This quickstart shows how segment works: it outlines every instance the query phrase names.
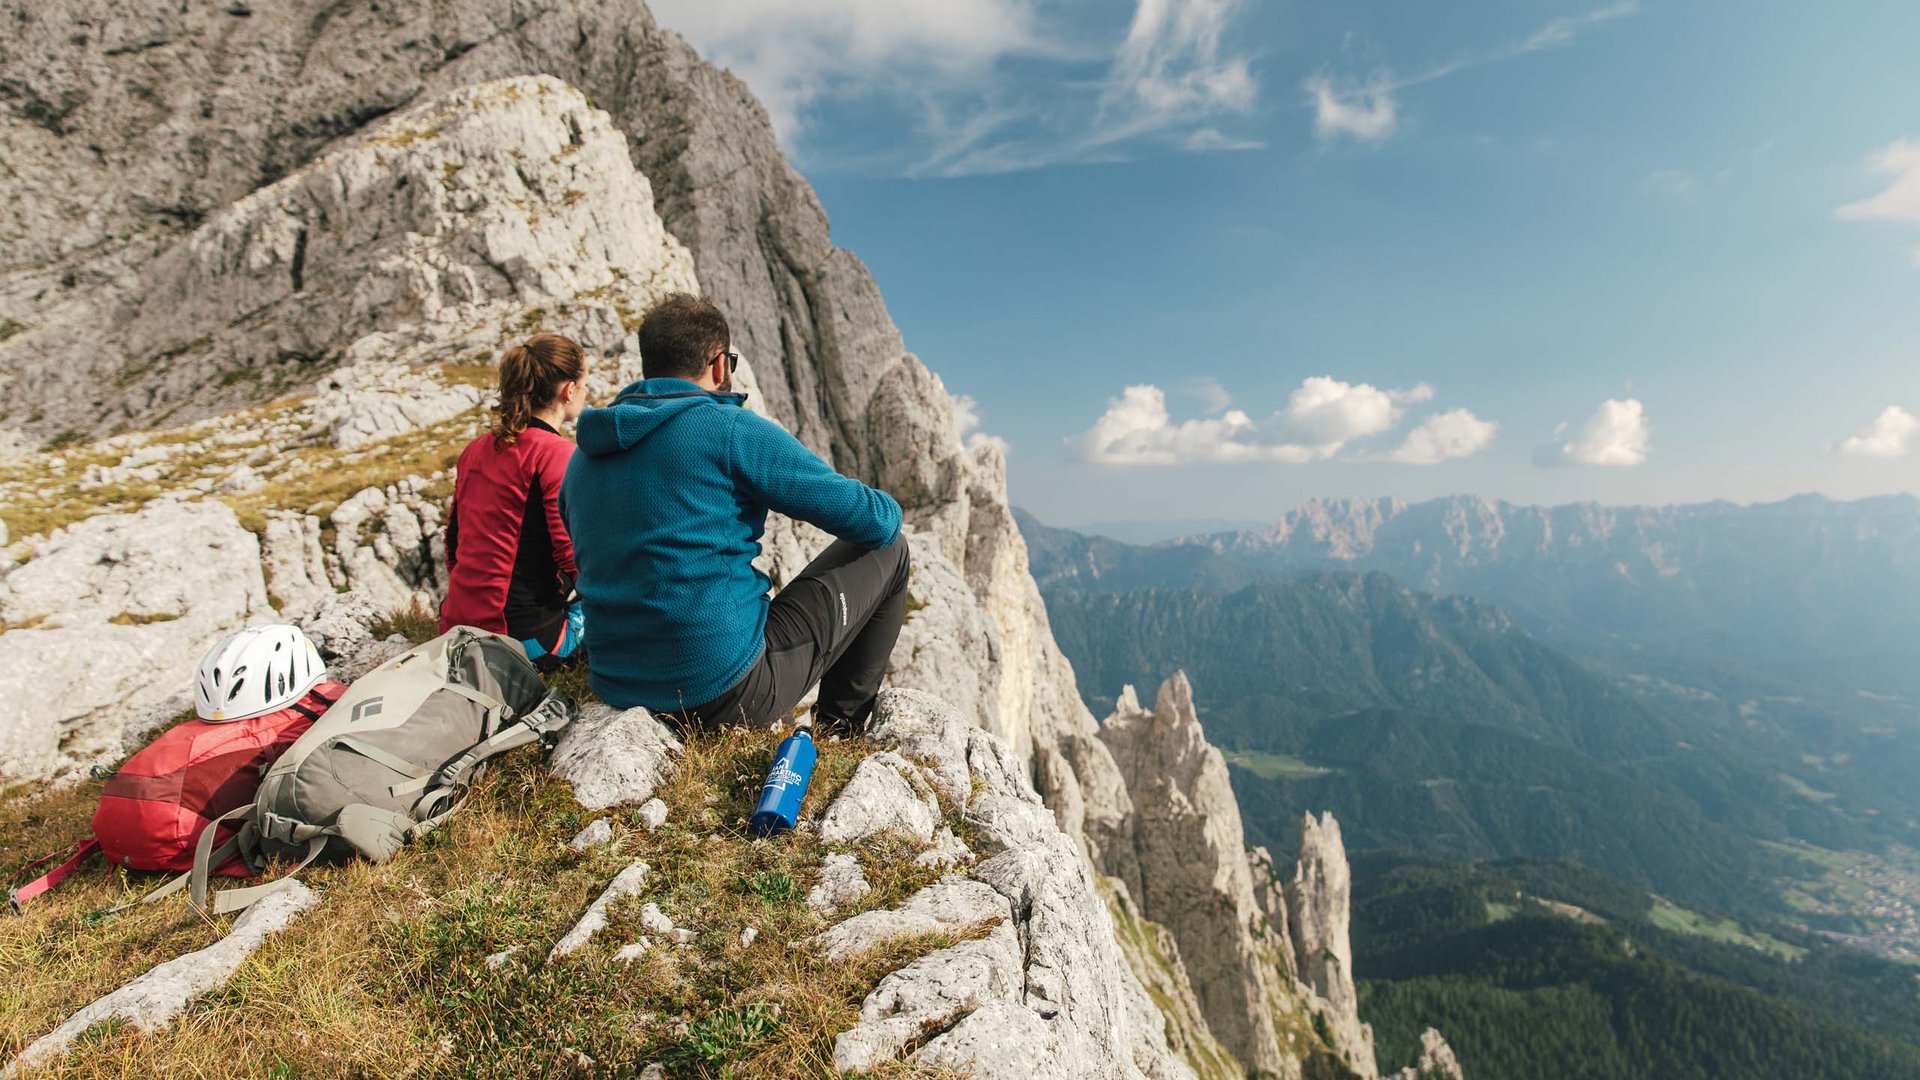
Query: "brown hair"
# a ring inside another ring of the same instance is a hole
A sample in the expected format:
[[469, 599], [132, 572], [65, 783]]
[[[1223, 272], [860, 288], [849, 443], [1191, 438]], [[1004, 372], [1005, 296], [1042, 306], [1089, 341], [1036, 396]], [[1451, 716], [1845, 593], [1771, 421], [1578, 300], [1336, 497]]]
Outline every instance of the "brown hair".
[[724, 315], [708, 300], [686, 293], [674, 293], [666, 296], [646, 311], [638, 332], [644, 378], [674, 377], [696, 380], [713, 360], [715, 353], [730, 344], [730, 330]]
[[493, 408], [495, 419], [491, 429], [497, 445], [510, 446], [515, 444], [536, 413], [552, 404], [561, 385], [582, 378], [585, 373], [585, 355], [579, 344], [564, 335], [542, 332], [506, 349], [499, 363], [499, 404]]

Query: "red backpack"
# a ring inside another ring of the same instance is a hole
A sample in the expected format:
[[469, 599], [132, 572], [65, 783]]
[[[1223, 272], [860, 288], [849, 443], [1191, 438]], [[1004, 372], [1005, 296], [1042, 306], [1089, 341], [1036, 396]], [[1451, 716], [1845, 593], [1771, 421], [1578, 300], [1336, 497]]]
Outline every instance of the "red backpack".
[[[182, 873], [192, 868], [196, 842], [204, 828], [232, 810], [251, 803], [266, 771], [339, 697], [347, 686], [337, 682], [320, 682], [296, 703], [259, 717], [217, 723], [192, 718], [169, 729], [126, 761], [107, 781], [92, 822], [93, 836], [70, 850], [74, 854], [58, 868], [8, 893], [14, 910], [63, 880], [98, 851], [115, 865], [141, 870]], [[242, 878], [252, 874], [237, 856], [221, 866], [218, 872]], [[221, 843], [234, 827], [222, 826]]]

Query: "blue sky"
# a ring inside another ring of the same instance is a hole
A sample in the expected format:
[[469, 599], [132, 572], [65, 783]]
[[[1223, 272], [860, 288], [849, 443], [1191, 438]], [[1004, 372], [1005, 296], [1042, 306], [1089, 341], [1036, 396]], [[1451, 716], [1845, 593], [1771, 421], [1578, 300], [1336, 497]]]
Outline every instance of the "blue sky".
[[1845, 497], [1920, 489], [1920, 40], [1920, 5], [1897, 2], [1356, 2], [946, 0], [938, 6], [864, 0], [658, 0], [659, 17], [743, 76], [762, 98], [833, 220], [836, 238], [871, 266], [908, 343], [1008, 446], [1013, 500], [1061, 525], [1113, 519], [1270, 518], [1306, 497], [1476, 493], [1526, 502], [1767, 500], [1809, 490]]

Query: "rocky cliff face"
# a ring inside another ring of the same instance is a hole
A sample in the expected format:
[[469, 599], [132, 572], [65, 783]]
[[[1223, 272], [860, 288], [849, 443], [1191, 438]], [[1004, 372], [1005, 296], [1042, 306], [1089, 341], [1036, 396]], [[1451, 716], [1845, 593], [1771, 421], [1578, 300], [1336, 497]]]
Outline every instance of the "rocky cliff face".
[[1351, 909], [1350, 878], [1337, 824], [1331, 816], [1306, 822], [1301, 859], [1290, 875], [1281, 875], [1264, 849], [1248, 849], [1224, 759], [1204, 738], [1185, 674], [1177, 672], [1160, 687], [1152, 710], [1143, 709], [1129, 685], [1100, 731], [1128, 783], [1133, 808], [1102, 846], [1109, 863], [1145, 916], [1169, 926], [1211, 1032], [1245, 1067], [1278, 1076], [1378, 1076], [1370, 1029], [1359, 1020], [1347, 932]]
[[[944, 386], [903, 344], [866, 269], [831, 242], [824, 211], [781, 154], [761, 109], [738, 81], [705, 63], [634, 0], [587, 6], [496, 0], [203, 6], [59, 1], [7, 14], [10, 45], [0, 53], [0, 127], [9, 155], [0, 190], [0, 500], [12, 534], [0, 566], [0, 775], [21, 780], [71, 773], [182, 706], [152, 689], [185, 685], [194, 658], [219, 632], [273, 615], [300, 620], [348, 672], [379, 654], [386, 616], [439, 595], [451, 455], [475, 432], [498, 345], [538, 327], [573, 334], [594, 352], [602, 391], [638, 374], [634, 320], [664, 290], [698, 287], [730, 314], [753, 403], [839, 467], [895, 494], [914, 529], [913, 611], [892, 662], [892, 685], [933, 691], [997, 740], [999, 771], [1033, 782], [1052, 818], [1046, 829], [1009, 810], [1001, 877], [978, 874], [1010, 904], [1018, 954], [986, 956], [985, 996], [947, 1010], [982, 1041], [1009, 1023], [1033, 1036], [1033, 1066], [1125, 1053], [1118, 1075], [1219, 1075], [1225, 1053], [1282, 1076], [1329, 1052], [1371, 1076], [1347, 969], [1301, 959], [1287, 928], [1302, 916], [1330, 948], [1343, 886], [1317, 861], [1297, 912], [1250, 870], [1223, 765], [1200, 733], [1183, 676], [1162, 689], [1160, 707], [1095, 724], [1053, 639], [1006, 497], [1005, 459], [994, 445], [962, 446]], [[764, 540], [763, 569], [783, 583], [822, 545], [818, 530], [776, 519]], [[1087, 907], [1096, 870], [1119, 880], [1111, 897], [1137, 948], [1118, 947], [1109, 909]], [[874, 1038], [895, 1030], [918, 989], [905, 984], [875, 1005]], [[80, 685], [53, 710], [33, 696], [28, 680]], [[966, 779], [972, 755], [908, 749]], [[1328, 1047], [1299, 1018], [1340, 1008]], [[1292, 970], [1327, 979], [1303, 991]]]

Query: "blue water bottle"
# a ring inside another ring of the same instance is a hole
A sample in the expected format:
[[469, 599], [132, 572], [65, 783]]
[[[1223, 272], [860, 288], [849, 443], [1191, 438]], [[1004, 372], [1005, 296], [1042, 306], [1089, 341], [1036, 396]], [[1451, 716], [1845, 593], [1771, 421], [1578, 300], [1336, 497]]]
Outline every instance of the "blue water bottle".
[[779, 744], [750, 826], [756, 836], [768, 836], [794, 828], [817, 760], [817, 751], [811, 736], [811, 717], [796, 721], [794, 733]]

